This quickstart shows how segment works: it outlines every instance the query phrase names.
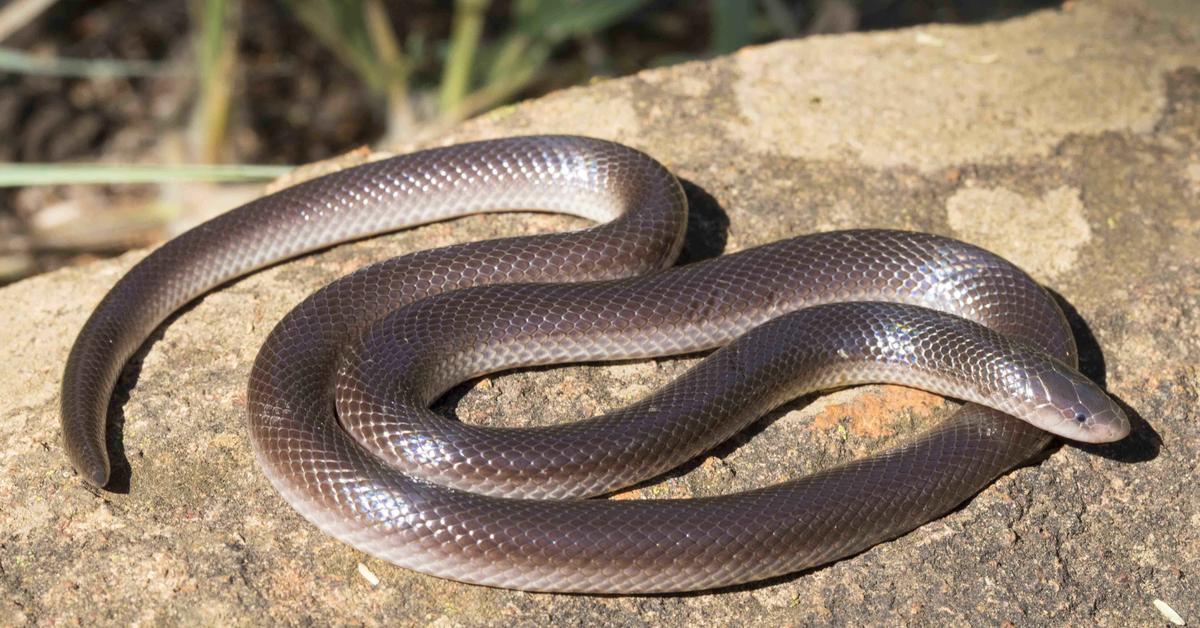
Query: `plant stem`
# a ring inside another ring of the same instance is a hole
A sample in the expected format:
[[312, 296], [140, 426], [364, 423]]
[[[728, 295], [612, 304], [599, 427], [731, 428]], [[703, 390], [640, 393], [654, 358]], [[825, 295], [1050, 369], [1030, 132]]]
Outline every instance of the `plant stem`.
[[197, 64], [199, 71], [198, 100], [192, 121], [193, 147], [200, 160], [206, 162], [218, 162], [223, 147], [232, 97], [234, 67], [236, 62], [236, 50], [238, 23], [237, 17], [240, 11], [240, 0], [195, 0], [194, 15], [200, 26], [199, 35], [196, 45]]
[[439, 98], [439, 104], [441, 112], [447, 112], [455, 110], [468, 92], [475, 55], [482, 35], [484, 16], [491, 0], [457, 0], [453, 27], [445, 66], [443, 70]]
[[381, 140], [385, 144], [396, 143], [411, 135], [415, 129], [416, 122], [409, 91], [410, 63], [402, 49], [384, 6], [380, 0], [366, 0], [363, 7], [363, 17], [371, 46], [380, 65], [384, 88], [386, 123], [385, 137]]

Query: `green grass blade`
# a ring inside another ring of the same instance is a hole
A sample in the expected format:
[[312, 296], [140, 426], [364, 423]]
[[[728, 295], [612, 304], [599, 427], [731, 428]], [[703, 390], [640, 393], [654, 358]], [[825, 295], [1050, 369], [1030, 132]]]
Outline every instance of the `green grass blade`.
[[294, 166], [268, 165], [209, 165], [197, 164], [175, 165], [129, 164], [46, 163], [0, 163], [0, 187], [11, 187], [41, 185], [161, 183], [174, 182], [247, 182], [272, 180], [291, 171]]
[[648, 0], [556, 0], [540, 2], [524, 19], [518, 21], [516, 28], [527, 35], [556, 43], [575, 36], [594, 33], [609, 27], [619, 22], [648, 3]]
[[441, 111], [446, 112], [455, 110], [469, 91], [477, 52], [482, 35], [485, 15], [491, 0], [457, 0], [455, 4], [454, 21], [445, 64], [443, 70], [439, 94], [439, 106]]
[[376, 93], [384, 93], [388, 87], [385, 67], [379, 63], [366, 25], [363, 20], [365, 12], [363, 0], [285, 0], [284, 4], [292, 11], [293, 15], [348, 67], [352, 70]]
[[710, 0], [712, 38], [709, 49], [716, 54], [728, 54], [750, 43], [752, 38], [753, 3], [743, 0]]
[[32, 55], [10, 48], [0, 47], [0, 73], [5, 72], [45, 76], [97, 78], [154, 76], [168, 74], [184, 74], [184, 72], [169, 68], [163, 63], [151, 61], [108, 59], [86, 59], [55, 57], [48, 58]]
[[199, 26], [195, 35], [196, 64], [199, 75], [198, 98], [192, 114], [191, 133], [193, 156], [205, 162], [217, 162], [223, 152], [232, 102], [237, 60], [237, 40], [240, 21], [241, 0], [194, 0], [193, 20]]

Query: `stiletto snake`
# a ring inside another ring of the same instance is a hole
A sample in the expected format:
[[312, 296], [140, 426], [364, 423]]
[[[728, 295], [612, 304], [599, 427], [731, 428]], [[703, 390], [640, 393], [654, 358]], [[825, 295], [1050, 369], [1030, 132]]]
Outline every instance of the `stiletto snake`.
[[[102, 301], [77, 338], [63, 376], [62, 417], [66, 448], [79, 473], [99, 487], [109, 479], [104, 433], [108, 398], [125, 361], [170, 313], [217, 285], [277, 261], [351, 239], [470, 213], [530, 209], [579, 215], [602, 223], [590, 230], [470, 243], [403, 256], [354, 272], [310, 296], [279, 323], [259, 352], [249, 379], [248, 422], [256, 457], [270, 481], [300, 513], [337, 539], [410, 569], [467, 582], [532, 590], [611, 592], [682, 591], [731, 585], [820, 565], [904, 533], [959, 504], [999, 475], [1043, 449], [1051, 431], [1079, 440], [1114, 441], [1129, 432], [1126, 417], [1096, 386], [1075, 371], [1076, 347], [1055, 300], [1023, 272], [994, 254], [947, 238], [909, 231], [859, 230], [806, 235], [678, 268], [670, 268], [682, 244], [687, 201], [676, 179], [654, 159], [619, 144], [579, 137], [535, 136], [464, 144], [385, 159], [314, 179], [248, 203], [170, 241], [133, 267]], [[896, 449], [773, 487], [693, 500], [579, 500], [655, 476], [713, 447], [775, 406], [809, 391], [869, 382], [895, 382], [970, 401], [950, 420]], [[722, 347], [665, 388], [632, 405], [578, 423], [527, 429], [491, 428], [448, 421], [427, 408], [452, 385], [482, 374], [526, 365], [662, 356]]]

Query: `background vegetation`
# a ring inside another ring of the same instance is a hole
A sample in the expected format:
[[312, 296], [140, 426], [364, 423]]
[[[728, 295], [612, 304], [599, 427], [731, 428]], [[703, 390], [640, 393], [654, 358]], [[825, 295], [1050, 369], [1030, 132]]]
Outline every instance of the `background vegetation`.
[[186, 182], [263, 180], [279, 175], [291, 164], [323, 158], [365, 144], [381, 145], [433, 136], [465, 118], [514, 101], [600, 77], [628, 74], [642, 68], [729, 53], [743, 46], [782, 38], [901, 26], [931, 21], [960, 22], [1002, 18], [1055, 3], [1042, 0], [710, 0], [695, 2], [661, 0], [12, 0], [0, 6], [0, 129], [7, 139], [0, 149], [0, 223], [0, 283], [66, 263], [149, 244], [241, 199]]

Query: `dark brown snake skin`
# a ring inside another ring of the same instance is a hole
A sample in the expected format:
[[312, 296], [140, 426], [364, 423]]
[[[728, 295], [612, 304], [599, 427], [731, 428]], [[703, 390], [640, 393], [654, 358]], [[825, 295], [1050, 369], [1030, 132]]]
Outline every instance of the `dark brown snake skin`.
[[[681, 246], [687, 204], [675, 178], [653, 159], [621, 145], [580, 137], [536, 136], [466, 144], [391, 158], [302, 183], [229, 212], [169, 242], [130, 270], [97, 307], [73, 347], [63, 379], [62, 418], [66, 450], [78, 471], [100, 487], [110, 474], [103, 436], [109, 395], [126, 360], [170, 312], [232, 277], [337, 242], [468, 213], [524, 209], [571, 213], [608, 223], [580, 232], [476, 242], [399, 257], [353, 273], [309, 297], [278, 324], [262, 348], [249, 378], [249, 428], [258, 461], [271, 482], [301, 514], [338, 539], [407, 568], [467, 582], [532, 590], [611, 592], [681, 591], [727, 586], [820, 565], [898, 536], [949, 510], [1046, 445], [1050, 431], [1087, 441], [1116, 440], [1129, 431], [1121, 409], [1073, 368], [1077, 356], [1064, 316], [1046, 292], [1013, 265], [976, 247], [929, 234], [878, 230], [823, 233], [788, 240], [667, 271]], [[768, 410], [805, 392], [866, 382], [896, 382], [971, 401], [950, 420], [897, 449], [766, 489], [695, 500], [546, 500], [594, 495], [652, 477], [713, 447]], [[659, 356], [722, 347], [684, 376], [638, 403], [579, 423], [521, 430], [464, 425], [444, 419], [427, 409], [449, 386], [478, 375], [523, 365]]]

